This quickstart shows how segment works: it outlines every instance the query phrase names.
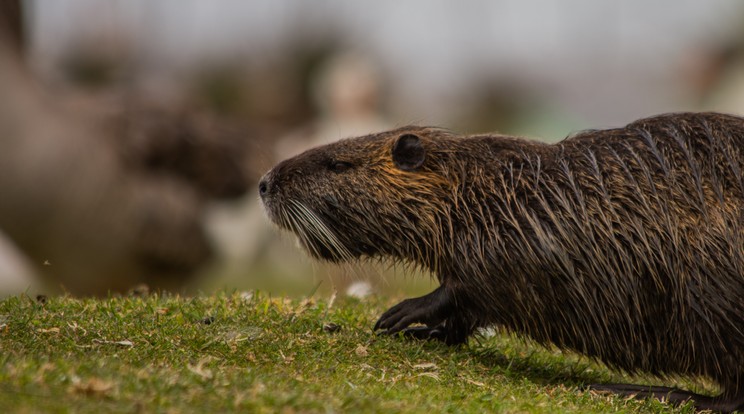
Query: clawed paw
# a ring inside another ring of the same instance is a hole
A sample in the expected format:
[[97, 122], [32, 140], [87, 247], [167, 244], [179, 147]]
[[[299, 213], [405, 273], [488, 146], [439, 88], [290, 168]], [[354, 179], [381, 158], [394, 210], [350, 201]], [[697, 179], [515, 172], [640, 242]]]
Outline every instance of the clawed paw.
[[375, 325], [374, 330], [383, 330], [388, 334], [394, 334], [403, 330], [412, 324], [421, 323], [426, 324], [431, 321], [430, 311], [422, 302], [420, 297], [413, 299], [407, 299], [391, 308], [382, 315]]
[[[454, 312], [453, 302], [444, 288], [440, 287], [430, 294], [417, 298], [407, 299], [392, 307], [383, 314], [374, 326], [374, 330], [386, 335], [394, 335], [400, 333], [405, 337], [419, 339], [430, 339], [439, 340], [451, 344], [466, 342], [467, 335], [461, 335], [462, 329], [458, 329]], [[420, 324], [424, 326], [410, 326]]]
[[444, 324], [435, 327], [421, 326], [410, 327], [403, 330], [402, 333], [404, 337], [422, 340], [433, 340], [446, 341], [447, 335]]

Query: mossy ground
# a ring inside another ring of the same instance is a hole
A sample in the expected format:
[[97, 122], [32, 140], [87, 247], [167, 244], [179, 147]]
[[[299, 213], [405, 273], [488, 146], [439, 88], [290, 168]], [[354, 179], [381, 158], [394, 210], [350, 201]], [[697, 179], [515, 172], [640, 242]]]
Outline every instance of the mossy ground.
[[[638, 401], [581, 391], [583, 383], [629, 380], [584, 358], [545, 349], [504, 334], [472, 339], [468, 346], [450, 347], [437, 343], [374, 335], [370, 329], [377, 316], [396, 301], [392, 299], [289, 299], [235, 292], [190, 297], [150, 295], [145, 297], [113, 297], [106, 299], [79, 299], [56, 297], [40, 301], [27, 295], [0, 300], [0, 406], [7, 412], [342, 412], [426, 413], [453, 412], [607, 413], [618, 412], [694, 412], [690, 406], [673, 408], [657, 401]], [[339, 330], [328, 329], [327, 324], [335, 324]]]

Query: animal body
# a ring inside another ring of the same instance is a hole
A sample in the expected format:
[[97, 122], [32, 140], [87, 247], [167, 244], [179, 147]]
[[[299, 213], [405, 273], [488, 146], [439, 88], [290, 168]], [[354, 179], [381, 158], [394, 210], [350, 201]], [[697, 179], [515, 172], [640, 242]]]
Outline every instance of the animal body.
[[539, 341], [601, 360], [610, 367], [631, 372], [711, 378], [721, 386], [722, 394], [713, 398], [671, 388], [612, 385], [596, 387], [624, 394], [664, 397], [676, 403], [692, 399], [699, 408], [729, 411], [744, 407], [744, 133], [744, 118], [714, 113], [678, 113], [642, 119], [621, 128], [584, 131], [552, 145], [504, 135], [459, 136], [438, 128], [408, 127], [320, 146], [279, 164], [264, 176], [258, 188], [270, 220], [296, 234], [302, 246], [314, 257], [334, 262], [377, 257], [426, 268], [439, 279], [439, 288], [422, 297], [405, 300], [383, 314], [374, 328], [390, 334], [402, 332], [415, 337], [439, 339], [449, 344], [463, 343], [477, 328], [497, 325]]

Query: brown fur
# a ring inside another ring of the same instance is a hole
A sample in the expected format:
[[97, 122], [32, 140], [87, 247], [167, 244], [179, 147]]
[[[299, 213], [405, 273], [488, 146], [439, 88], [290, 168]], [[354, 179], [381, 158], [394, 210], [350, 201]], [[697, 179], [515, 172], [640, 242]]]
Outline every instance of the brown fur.
[[[497, 325], [528, 336], [541, 343], [571, 349], [627, 371], [711, 377], [723, 387], [723, 396], [712, 398], [689, 394], [677, 399], [694, 398], [699, 407], [730, 410], [744, 401], [744, 118], [711, 113], [681, 113], [639, 120], [623, 128], [583, 132], [552, 145], [499, 135], [457, 136], [441, 129], [412, 127], [346, 140], [314, 149], [279, 164], [263, 178], [259, 188], [270, 219], [295, 233], [311, 255], [335, 262], [365, 257], [389, 259], [426, 268], [438, 277], [441, 286], [429, 295], [405, 301], [383, 314], [375, 329], [439, 338], [451, 344], [464, 342], [478, 327]], [[425, 328], [408, 328], [420, 322]]]

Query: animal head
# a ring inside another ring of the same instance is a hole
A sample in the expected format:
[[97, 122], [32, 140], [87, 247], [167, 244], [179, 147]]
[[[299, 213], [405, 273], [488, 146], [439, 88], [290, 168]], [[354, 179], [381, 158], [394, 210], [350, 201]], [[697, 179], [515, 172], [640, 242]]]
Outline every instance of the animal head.
[[279, 226], [294, 233], [305, 250], [313, 257], [335, 262], [346, 261], [362, 257], [378, 258], [385, 257], [404, 262], [424, 262], [426, 257], [438, 248], [438, 230], [443, 224], [442, 201], [450, 196], [457, 184], [448, 175], [446, 141], [451, 135], [439, 129], [418, 127], [406, 127], [388, 132], [343, 140], [315, 148], [278, 164], [260, 180], [259, 192], [269, 218]]

